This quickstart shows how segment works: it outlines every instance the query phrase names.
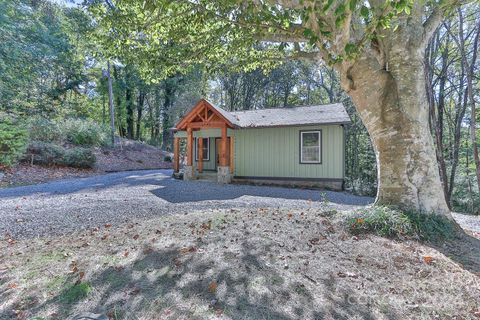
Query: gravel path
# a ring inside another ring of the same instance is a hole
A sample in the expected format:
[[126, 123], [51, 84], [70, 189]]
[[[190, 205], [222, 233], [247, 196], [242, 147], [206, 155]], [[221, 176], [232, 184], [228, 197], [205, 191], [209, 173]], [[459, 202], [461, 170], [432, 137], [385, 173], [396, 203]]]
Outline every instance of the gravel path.
[[170, 178], [172, 170], [151, 170], [123, 172], [85, 178], [63, 180], [37, 185], [4, 189], [0, 189], [0, 236], [8, 234], [14, 238], [26, 238], [51, 234], [63, 234], [73, 231], [109, 224], [116, 224], [128, 221], [168, 214], [184, 214], [199, 210], [270, 207], [295, 208], [319, 208], [346, 209], [371, 203], [372, 198], [356, 196], [341, 192], [337, 192], [247, 185], [220, 185], [207, 181], [181, 181]]

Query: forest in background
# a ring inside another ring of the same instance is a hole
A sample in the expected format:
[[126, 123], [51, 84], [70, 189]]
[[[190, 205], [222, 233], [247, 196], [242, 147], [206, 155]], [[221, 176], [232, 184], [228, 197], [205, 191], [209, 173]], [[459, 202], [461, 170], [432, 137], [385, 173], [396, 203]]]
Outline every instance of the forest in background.
[[[54, 121], [58, 124], [86, 122], [92, 124], [85, 127], [105, 132], [109, 122], [107, 81], [104, 75], [107, 68], [107, 62], [102, 34], [85, 8], [64, 5], [44, 0], [0, 1], [0, 161], [5, 165], [12, 165], [39, 134], [32, 135], [32, 126], [43, 121]], [[112, 79], [116, 129], [117, 136], [139, 140], [166, 149], [171, 149], [170, 127], [203, 96], [227, 110], [243, 110], [263, 108], [285, 108], [296, 106], [343, 102], [353, 120], [347, 131], [346, 167], [347, 187], [356, 193], [374, 195], [376, 187], [376, 174], [375, 157], [366, 131], [349, 98], [340, 88], [338, 76], [331, 68], [304, 61], [289, 61], [274, 66], [267, 72], [261, 69], [242, 71], [218, 68], [211, 70], [200, 64], [187, 73], [170, 76], [156, 84], [143, 81], [143, 70], [135, 59], [120, 56], [111, 61], [110, 73]], [[478, 159], [479, 113], [476, 108], [480, 94], [478, 47], [480, 33], [479, 4], [470, 4], [455, 12], [436, 32], [426, 52], [425, 70], [430, 107], [432, 133], [436, 144], [440, 171], [447, 199], [455, 210], [478, 213], [480, 206], [479, 177], [480, 163]], [[159, 60], [158, 69], [151, 72], [163, 73], [162, 64]], [[77, 131], [81, 124], [70, 131]]]

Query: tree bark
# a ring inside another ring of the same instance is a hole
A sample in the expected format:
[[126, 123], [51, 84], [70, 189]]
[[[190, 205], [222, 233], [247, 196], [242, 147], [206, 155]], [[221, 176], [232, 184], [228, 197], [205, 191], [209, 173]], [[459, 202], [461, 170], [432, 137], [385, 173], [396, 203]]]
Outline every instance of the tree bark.
[[169, 78], [165, 80], [164, 97], [163, 107], [161, 111], [162, 123], [162, 144], [161, 148], [164, 150], [171, 150], [171, 139], [170, 128], [171, 124], [170, 122], [169, 113], [170, 109], [173, 104], [175, 89], [174, 79]]
[[134, 103], [132, 98], [133, 96], [133, 87], [131, 81], [131, 77], [130, 72], [127, 67], [126, 72], [126, 87], [125, 91], [126, 109], [127, 134], [128, 139], [133, 139], [134, 137]]
[[113, 100], [113, 95], [112, 80], [110, 70], [110, 61], [107, 61], [107, 76], [109, 103], [110, 122], [111, 132], [111, 138], [112, 146], [116, 145], [115, 144], [115, 114]]
[[[423, 70], [423, 51], [416, 47], [400, 50], [393, 45], [386, 64], [380, 64], [379, 60], [372, 55], [366, 55], [347, 67], [341, 70], [342, 86], [352, 98], [371, 137], [377, 159], [378, 185], [376, 205], [395, 205], [404, 210], [414, 210], [426, 213], [442, 214], [451, 217], [443, 192], [436, 160], [433, 141], [428, 125], [429, 117], [425, 88], [425, 80]], [[399, 47], [409, 42], [399, 41]]]
[[136, 139], [139, 140], [141, 139], [141, 122], [143, 115], [143, 110], [145, 99], [145, 94], [141, 89], [139, 92], [137, 108], [137, 112], [136, 131]]

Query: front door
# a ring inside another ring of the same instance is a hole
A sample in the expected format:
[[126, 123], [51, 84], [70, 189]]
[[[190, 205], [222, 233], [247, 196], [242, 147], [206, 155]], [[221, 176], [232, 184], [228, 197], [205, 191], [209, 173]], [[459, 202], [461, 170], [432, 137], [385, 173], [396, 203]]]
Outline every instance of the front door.
[[[221, 147], [220, 149], [221, 143], [221, 138], [215, 138], [215, 156], [216, 154], [215, 161], [215, 168], [216, 170], [219, 165], [220, 153]], [[228, 137], [227, 140], [227, 163], [230, 163], [230, 137]]]

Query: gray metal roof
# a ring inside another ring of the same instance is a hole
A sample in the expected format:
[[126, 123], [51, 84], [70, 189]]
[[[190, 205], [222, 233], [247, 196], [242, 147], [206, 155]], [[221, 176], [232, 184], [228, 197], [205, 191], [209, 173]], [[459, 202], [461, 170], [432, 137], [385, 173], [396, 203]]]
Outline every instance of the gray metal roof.
[[321, 105], [302, 107], [249, 110], [244, 111], [228, 112], [217, 107], [215, 108], [222, 110], [222, 114], [228, 113], [232, 116], [227, 118], [238, 127], [245, 128], [272, 127], [283, 126], [308, 125], [323, 124], [349, 124], [351, 121], [342, 103]]

